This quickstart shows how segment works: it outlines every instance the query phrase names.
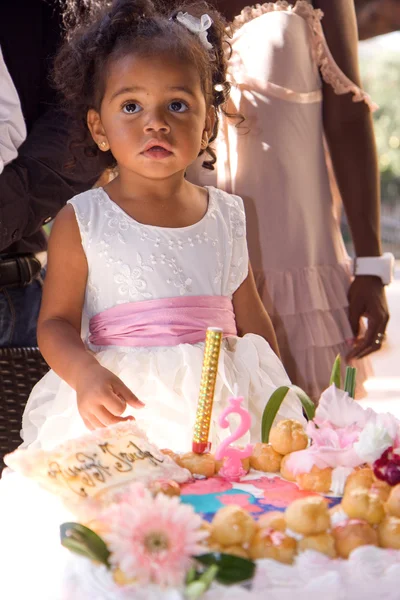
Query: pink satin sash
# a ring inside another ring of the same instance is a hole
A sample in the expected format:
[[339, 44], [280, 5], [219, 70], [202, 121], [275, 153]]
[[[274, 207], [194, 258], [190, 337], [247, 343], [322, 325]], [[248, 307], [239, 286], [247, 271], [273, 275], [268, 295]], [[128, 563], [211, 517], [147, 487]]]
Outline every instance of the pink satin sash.
[[166, 299], [161, 299], [120, 304], [98, 314], [91, 319], [89, 325], [89, 340], [91, 344], [99, 346], [119, 346], [140, 347], [173, 346], [184, 343], [194, 344], [205, 340], [206, 331], [207, 327], [218, 327], [222, 329], [225, 336], [236, 336], [237, 332], [232, 302], [228, 297], [218, 296], [186, 296]]

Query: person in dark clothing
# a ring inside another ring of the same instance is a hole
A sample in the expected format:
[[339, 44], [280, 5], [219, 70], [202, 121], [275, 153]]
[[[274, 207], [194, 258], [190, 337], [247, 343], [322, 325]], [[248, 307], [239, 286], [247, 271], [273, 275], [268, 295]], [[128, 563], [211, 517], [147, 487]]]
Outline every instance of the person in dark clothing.
[[[74, 147], [74, 159], [72, 164], [70, 145], [73, 138], [69, 120], [58, 104], [56, 95], [51, 83], [52, 61], [63, 36], [63, 11], [69, 7], [71, 15], [89, 10], [91, 5], [102, 0], [15, 0], [0, 4], [0, 44], [5, 64], [17, 91], [26, 125], [27, 137], [18, 150], [18, 156], [6, 166], [0, 175], [0, 347], [36, 346], [36, 326], [42, 291], [41, 275], [47, 243], [43, 225], [51, 221], [71, 197], [92, 187], [105, 169], [103, 154], [88, 157], [78, 146]], [[65, 274], [68, 278], [68, 258], [66, 257]]]

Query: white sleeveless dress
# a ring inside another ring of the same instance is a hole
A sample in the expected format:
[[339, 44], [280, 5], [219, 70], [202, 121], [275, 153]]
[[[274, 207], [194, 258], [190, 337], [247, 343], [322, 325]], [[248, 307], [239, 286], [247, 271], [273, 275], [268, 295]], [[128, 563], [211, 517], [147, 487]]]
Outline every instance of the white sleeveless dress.
[[[84, 309], [84, 321], [118, 304], [184, 296], [225, 296], [230, 298], [249, 273], [245, 218], [242, 199], [210, 187], [207, 214], [193, 226], [172, 229], [140, 224], [113, 202], [101, 187], [73, 197], [70, 203], [74, 208], [88, 265], [88, 279]], [[182, 344], [172, 347], [93, 347], [87, 342], [102, 365], [116, 374], [147, 406], [134, 412], [138, 423], [158, 446], [184, 451], [190, 451], [200, 381], [204, 344]], [[216, 442], [230, 433], [214, 425], [236, 383], [252, 415], [251, 439], [255, 442], [260, 440], [262, 412], [269, 397], [276, 387], [290, 382], [281, 363], [265, 340], [258, 335], [249, 334], [242, 337], [229, 337], [223, 341], [214, 403], [212, 440]], [[50, 448], [59, 443], [82, 434], [86, 430], [77, 408], [75, 391], [51, 370], [33, 389], [24, 414], [22, 432], [25, 446]], [[299, 401], [293, 396], [287, 398], [280, 412], [280, 417], [303, 419]]]
[[[322, 115], [322, 76], [338, 94], [352, 93], [354, 101], [364, 101], [374, 108], [367, 95], [349, 80], [337, 66], [327, 46], [321, 25], [322, 13], [305, 0], [298, 0], [294, 8], [284, 1], [267, 3], [243, 10], [233, 23], [232, 55], [229, 61], [229, 76], [232, 82], [231, 104], [227, 112], [243, 114], [245, 122], [238, 126], [236, 120], [223, 118], [216, 145], [217, 161], [215, 171], [211, 172], [201, 168], [201, 159], [189, 170], [189, 180], [215, 186], [243, 197], [246, 212], [250, 258], [259, 292], [274, 324], [284, 365], [292, 381], [301, 387], [316, 400], [328, 383], [332, 366], [338, 353], [344, 358], [349, 350], [348, 342], [353, 336], [349, 322], [347, 293], [351, 282], [350, 260], [345, 250], [330, 186], [325, 154]], [[368, 360], [354, 362], [358, 369], [358, 384], [366, 378]]]

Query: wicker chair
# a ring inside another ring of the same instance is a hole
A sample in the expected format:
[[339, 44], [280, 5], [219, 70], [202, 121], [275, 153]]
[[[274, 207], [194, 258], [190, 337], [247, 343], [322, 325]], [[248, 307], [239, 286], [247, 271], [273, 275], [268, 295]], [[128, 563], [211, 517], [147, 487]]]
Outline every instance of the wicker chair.
[[21, 442], [20, 434], [22, 415], [28, 398], [32, 388], [37, 382], [49, 369], [38, 348], [0, 348], [0, 473], [4, 466], [3, 459], [4, 455], [14, 450]]

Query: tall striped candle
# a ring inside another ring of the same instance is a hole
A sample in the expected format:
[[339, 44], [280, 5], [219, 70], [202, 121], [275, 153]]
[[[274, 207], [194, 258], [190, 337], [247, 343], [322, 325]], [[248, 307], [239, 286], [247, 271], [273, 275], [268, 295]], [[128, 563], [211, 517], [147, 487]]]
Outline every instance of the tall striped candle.
[[210, 428], [216, 380], [218, 371], [218, 363], [223, 333], [222, 329], [209, 327], [207, 330], [204, 351], [202, 371], [200, 387], [193, 438], [192, 449], [194, 453], [201, 454], [209, 451], [211, 446], [209, 439], [209, 432]]

